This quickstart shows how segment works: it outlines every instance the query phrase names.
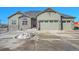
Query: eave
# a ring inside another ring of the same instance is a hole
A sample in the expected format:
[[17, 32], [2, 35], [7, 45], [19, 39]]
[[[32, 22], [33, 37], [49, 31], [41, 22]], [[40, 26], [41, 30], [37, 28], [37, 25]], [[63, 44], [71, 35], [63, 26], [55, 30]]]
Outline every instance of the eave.
[[8, 17], [8, 19], [17, 14], [23, 14], [19, 11], [17, 11], [17, 12]]

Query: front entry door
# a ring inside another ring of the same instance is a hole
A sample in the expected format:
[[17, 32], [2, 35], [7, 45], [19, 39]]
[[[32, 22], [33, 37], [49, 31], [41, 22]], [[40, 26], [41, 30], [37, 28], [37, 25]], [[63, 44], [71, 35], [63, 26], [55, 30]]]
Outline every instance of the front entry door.
[[36, 19], [32, 18], [31, 21], [31, 28], [33, 28], [37, 27], [37, 23]]

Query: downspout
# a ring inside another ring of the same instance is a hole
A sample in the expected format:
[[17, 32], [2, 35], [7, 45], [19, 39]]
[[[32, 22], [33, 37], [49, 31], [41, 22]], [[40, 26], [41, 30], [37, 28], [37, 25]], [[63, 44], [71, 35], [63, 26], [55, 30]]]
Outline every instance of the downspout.
[[19, 29], [19, 17], [18, 19], [18, 31]]
[[61, 30], [63, 30], [63, 26], [62, 19], [62, 15], [61, 18], [60, 22], [61, 20], [60, 24], [61, 22]]
[[40, 30], [40, 20], [39, 22], [39, 26], [38, 30]]
[[9, 17], [8, 20], [8, 26], [7, 31], [11, 30], [9, 28], [10, 25], [9, 24]]

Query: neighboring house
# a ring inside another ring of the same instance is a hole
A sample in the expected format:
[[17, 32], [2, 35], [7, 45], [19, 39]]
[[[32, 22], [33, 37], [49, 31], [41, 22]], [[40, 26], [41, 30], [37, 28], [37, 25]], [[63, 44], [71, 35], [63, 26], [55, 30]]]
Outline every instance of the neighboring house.
[[74, 30], [79, 30], [79, 22], [74, 22]]
[[0, 24], [0, 34], [8, 31], [8, 25], [4, 24]]
[[60, 13], [50, 8], [45, 9], [47, 10], [41, 11], [36, 11], [22, 12], [17, 12], [14, 14], [8, 17], [9, 21], [9, 29], [10, 31], [17, 30], [25, 30], [33, 28], [37, 28], [39, 30], [73, 30], [74, 28], [74, 18], [76, 17], [74, 17]]

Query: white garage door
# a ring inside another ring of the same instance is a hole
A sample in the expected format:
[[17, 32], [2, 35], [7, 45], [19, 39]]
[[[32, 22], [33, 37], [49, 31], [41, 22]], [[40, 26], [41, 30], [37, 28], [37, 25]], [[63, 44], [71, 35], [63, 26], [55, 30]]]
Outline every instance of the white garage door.
[[65, 22], [67, 21], [63, 21], [63, 30], [71, 30], [72, 28], [71, 29], [71, 25], [70, 21]]
[[58, 26], [59, 28], [58, 23], [59, 22], [47, 21], [43, 21], [41, 22], [40, 23], [40, 30], [58, 30]]

